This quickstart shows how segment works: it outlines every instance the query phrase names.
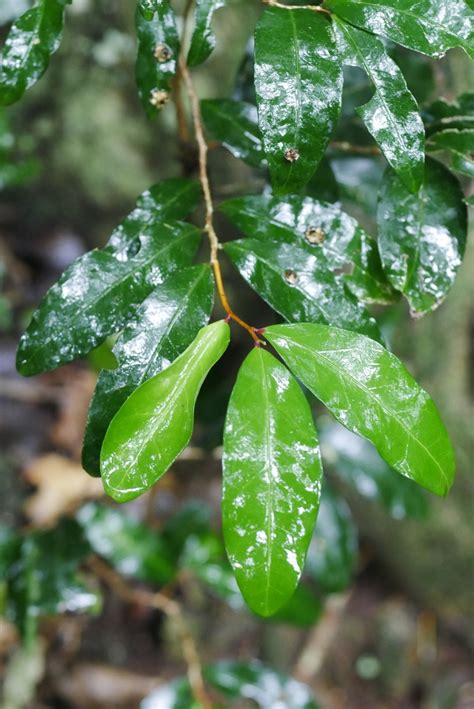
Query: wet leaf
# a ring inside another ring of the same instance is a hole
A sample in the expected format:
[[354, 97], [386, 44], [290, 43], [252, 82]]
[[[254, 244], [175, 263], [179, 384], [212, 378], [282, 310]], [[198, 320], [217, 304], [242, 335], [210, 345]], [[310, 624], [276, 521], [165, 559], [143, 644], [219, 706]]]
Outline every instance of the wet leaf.
[[148, 526], [136, 521], [127, 515], [124, 510], [91, 503], [82, 507], [77, 514], [77, 519], [83, 530], [84, 535], [94, 552], [102, 557], [121, 574], [133, 577], [149, 583], [162, 585], [170, 581], [174, 576], [175, 568], [167, 552], [166, 544], [158, 533], [152, 530]]
[[295, 324], [291, 325], [273, 325], [265, 330], [265, 336], [278, 351], [292, 371], [315, 396], [320, 399], [339, 421], [349, 429], [368, 439], [375, 445], [383, 459], [396, 470], [436, 494], [446, 495], [453, 481], [455, 469], [454, 454], [448, 435], [433, 401], [417, 383], [398, 359], [379, 344], [367, 338], [341, 329], [313, 324]]
[[424, 53], [430, 56], [441, 57], [449, 48], [462, 47], [470, 56], [474, 58], [474, 37], [473, 24], [474, 14], [465, 0], [419, 0], [415, 3], [411, 0], [327, 0], [325, 6], [352, 24], [375, 34], [379, 34], [410, 49]]
[[372, 82], [375, 92], [370, 101], [356, 110], [377, 142], [389, 163], [410, 191], [416, 192], [422, 183], [424, 170], [424, 128], [416, 101], [408, 89], [404, 77], [397, 65], [387, 54], [383, 44], [373, 35], [355, 28], [336, 18], [334, 29], [343, 64], [358, 67], [364, 70]]
[[343, 80], [340, 59], [337, 52], [331, 25], [326, 17], [319, 13], [301, 9], [295, 10], [289, 9], [269, 8], [264, 11], [257, 26], [255, 36], [255, 82], [260, 127], [275, 194], [283, 194], [298, 191], [309, 181], [323, 155], [340, 113]]
[[28, 88], [38, 81], [46, 70], [51, 56], [59, 47], [63, 29], [65, 7], [72, 0], [37, 0], [34, 6], [23, 14], [12, 26], [6, 39], [3, 49], [0, 64], [0, 105], [9, 105], [19, 100]]
[[325, 483], [323, 487], [316, 529], [310, 544], [306, 561], [306, 570], [324, 592], [329, 593], [339, 592], [347, 588], [350, 584], [357, 565], [358, 551], [357, 533], [350, 510], [343, 498], [334, 491]]
[[67, 612], [99, 612], [101, 604], [101, 599], [96, 590], [88, 587], [80, 576], [79, 566], [90, 553], [90, 548], [83, 536], [81, 529], [75, 521], [65, 519], [54, 530], [31, 533], [23, 539], [17, 561], [10, 567], [8, 577], [7, 618], [16, 625], [24, 636], [31, 639], [34, 635], [38, 619], [45, 616], [55, 615]]
[[284, 606], [294, 592], [303, 569], [305, 556], [316, 519], [319, 500], [321, 469], [317, 436], [308, 404], [297, 383], [281, 363], [261, 348], [255, 348], [248, 356], [241, 367], [230, 401], [225, 425], [223, 463], [223, 526], [226, 549], [240, 588], [249, 607], [259, 615], [270, 616]]
[[170, 272], [190, 263], [200, 242], [201, 232], [192, 225], [169, 222], [148, 225], [137, 238], [138, 252], [130, 254], [95, 249], [76, 260], [50, 289], [33, 315], [31, 322], [20, 341], [17, 357], [18, 372], [26, 376], [53, 369], [86, 354], [96, 347], [109, 335], [120, 330], [134, 313], [135, 309]]
[[358, 436], [336, 423], [325, 423], [318, 419], [324, 465], [331, 467], [339, 478], [354, 488], [362, 497], [379, 502], [385, 507], [394, 519], [413, 518], [425, 519], [428, 512], [428, 502], [423, 490], [410, 479], [399, 475], [387, 465], [368, 441]]
[[464, 130], [474, 128], [474, 93], [466, 93], [459, 96], [455, 101], [449, 101], [444, 98], [440, 98], [424, 109], [423, 116], [426, 126], [427, 135], [429, 136], [435, 132], [450, 129]]
[[347, 289], [342, 274], [336, 275], [326, 266], [318, 254], [309, 253], [306, 248], [281, 241], [265, 241], [254, 239], [244, 239], [226, 243], [225, 250], [243, 277], [268, 304], [288, 321], [319, 322], [338, 325], [369, 335], [376, 339], [382, 339], [376, 322], [356, 299]]
[[187, 61], [189, 66], [195, 66], [204, 62], [210, 56], [216, 45], [216, 39], [213, 31], [211, 25], [214, 12], [225, 5], [224, 0], [197, 0], [195, 12], [195, 25], [188, 54]]
[[111, 252], [119, 252], [121, 257], [128, 255], [132, 247], [137, 245], [137, 238], [151, 226], [167, 220], [183, 219], [195, 209], [201, 200], [201, 190], [198, 182], [193, 180], [180, 178], [168, 178], [154, 185], [143, 193], [138, 199], [135, 208], [119, 226], [115, 229], [104, 249]]
[[[351, 270], [351, 274], [342, 272], [341, 276], [353, 294], [363, 301], [384, 303], [391, 302], [394, 297], [393, 290], [387, 280], [382, 268], [376, 242], [355, 220], [342, 210], [340, 204], [330, 204], [307, 197], [292, 195], [282, 198], [275, 198], [265, 194], [257, 196], [244, 196], [223, 203], [220, 208], [248, 237], [261, 239], [266, 242], [270, 240], [296, 244], [317, 258], [320, 269], [325, 269], [330, 273], [336, 270]], [[350, 269], [344, 268], [350, 265]]]
[[267, 165], [257, 120], [257, 110], [252, 104], [228, 99], [208, 99], [201, 102], [202, 114], [208, 136], [213, 139], [220, 141], [235, 157], [241, 159], [253, 167], [261, 168]]
[[442, 164], [427, 158], [424, 183], [418, 195], [411, 194], [392, 171], [387, 171], [382, 182], [378, 213], [379, 235], [379, 248], [386, 273], [393, 286], [405, 294], [413, 314], [422, 314], [435, 309], [444, 299], [453, 284], [465, 250], [467, 223], [466, 209], [461, 188], [455, 177]]
[[[260, 709], [276, 709], [280, 706], [286, 709], [318, 709], [309, 687], [289, 677], [266, 666], [255, 660], [246, 662], [222, 661], [204, 668], [204, 678], [207, 684], [216, 689], [221, 696], [227, 700], [246, 699]], [[192, 692], [186, 679], [178, 679], [154, 691], [141, 702], [141, 709], [194, 709]]]
[[451, 153], [451, 168], [456, 171], [468, 177], [474, 178], [474, 128], [465, 130], [449, 129], [433, 133], [428, 139], [426, 149], [431, 152], [448, 151]]
[[113, 417], [131, 393], [142, 383], [170, 365], [194, 339], [199, 329], [209, 321], [214, 299], [214, 282], [209, 265], [201, 265], [182, 269], [174, 273], [145, 299], [119, 337], [112, 351], [118, 363], [115, 369], [102, 371], [98, 379], [94, 395], [90, 405], [82, 455], [83, 467], [91, 474], [100, 475], [100, 450], [107, 429]]
[[138, 50], [136, 66], [136, 78], [139, 95], [145, 110], [149, 118], [153, 118], [170, 98], [171, 82], [176, 73], [180, 46], [174, 13], [168, 0], [148, 0], [138, 3], [135, 19], [138, 43]]
[[127, 399], [113, 419], [107, 431], [101, 451], [101, 472], [106, 492], [117, 501], [123, 502], [136, 498], [152, 486], [166, 471], [189, 442], [193, 431], [195, 401], [206, 375], [228, 346], [229, 338], [229, 326], [222, 320], [201, 329], [194, 341], [179, 358], [167, 368], [144, 383]]

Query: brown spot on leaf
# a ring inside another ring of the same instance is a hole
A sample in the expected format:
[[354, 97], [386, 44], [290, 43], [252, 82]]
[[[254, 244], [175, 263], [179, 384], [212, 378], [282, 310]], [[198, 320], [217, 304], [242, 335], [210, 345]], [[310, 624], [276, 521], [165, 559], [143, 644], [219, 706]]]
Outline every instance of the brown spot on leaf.
[[172, 58], [173, 54], [172, 50], [165, 44], [160, 44], [155, 48], [154, 53], [155, 58], [161, 63], [167, 62]]
[[323, 243], [326, 239], [326, 235], [324, 231], [319, 227], [310, 226], [305, 233], [305, 238], [309, 243], [319, 245]]
[[284, 273], [284, 278], [288, 284], [293, 285], [295, 285], [298, 281], [298, 275], [295, 271], [291, 270], [286, 270]]
[[291, 163], [295, 162], [295, 161], [299, 160], [300, 156], [299, 151], [294, 148], [290, 148], [285, 152], [284, 156], [287, 161]]
[[155, 89], [151, 91], [150, 103], [157, 108], [162, 108], [169, 100], [169, 93], [163, 90]]

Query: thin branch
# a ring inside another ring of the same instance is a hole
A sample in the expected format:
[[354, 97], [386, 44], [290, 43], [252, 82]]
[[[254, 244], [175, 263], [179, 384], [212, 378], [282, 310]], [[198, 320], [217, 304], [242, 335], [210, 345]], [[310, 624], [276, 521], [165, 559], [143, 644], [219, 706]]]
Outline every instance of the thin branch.
[[199, 152], [199, 177], [204, 197], [206, 214], [205, 219], [205, 231], [208, 237], [211, 251], [210, 262], [214, 272], [218, 293], [223, 307], [229, 320], [233, 320], [249, 333], [257, 346], [264, 344], [253, 328], [233, 312], [225, 292], [218, 256], [220, 245], [218, 237], [215, 231], [213, 222], [214, 216], [214, 209], [208, 173], [208, 165], [207, 158], [209, 148], [205, 138], [199, 100], [190, 73], [183, 55], [180, 56], [180, 71], [185, 83], [190, 102], [195, 134]]
[[92, 557], [88, 564], [93, 573], [101, 580], [118, 596], [124, 601], [160, 611], [173, 620], [180, 636], [183, 656], [187, 666], [187, 674], [191, 689], [196, 700], [202, 705], [203, 709], [212, 709], [212, 702], [207, 693], [203, 680], [201, 664], [195, 641], [184, 617], [181, 607], [177, 602], [158, 592], [153, 592], [142, 589], [135, 589], [126, 584], [120, 575], [98, 557]]

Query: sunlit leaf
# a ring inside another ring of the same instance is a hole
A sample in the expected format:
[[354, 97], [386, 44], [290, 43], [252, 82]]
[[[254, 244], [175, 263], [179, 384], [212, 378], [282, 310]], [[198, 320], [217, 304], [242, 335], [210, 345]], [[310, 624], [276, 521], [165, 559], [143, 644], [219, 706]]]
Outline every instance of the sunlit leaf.
[[135, 247], [130, 254], [105, 249], [92, 251], [76, 260], [63, 274], [57, 283], [51, 287], [34, 313], [30, 324], [20, 341], [17, 357], [17, 368], [23, 375], [28, 376], [55, 368], [87, 353], [96, 347], [109, 335], [120, 330], [133, 314], [135, 309], [168, 274], [179, 267], [190, 264], [201, 239], [200, 231], [195, 226], [173, 222], [149, 224], [136, 239], [137, 251]]
[[391, 283], [407, 297], [413, 314], [422, 314], [434, 309], [443, 301], [453, 284], [464, 254], [467, 232], [467, 217], [462, 190], [456, 178], [442, 164], [427, 158], [424, 183], [417, 195], [411, 194], [392, 171], [387, 171], [381, 186], [378, 214], [379, 234], [379, 249], [384, 267]]
[[136, 79], [140, 98], [147, 115], [151, 118], [155, 116], [160, 109], [170, 99], [171, 82], [176, 72], [180, 46], [174, 12], [171, 7], [168, 0], [147, 0], [138, 3], [136, 14], [136, 27], [138, 43], [138, 50], [136, 66]]
[[118, 363], [117, 368], [101, 371], [93, 398], [90, 405], [82, 456], [83, 467], [91, 474], [100, 475], [100, 450], [104, 436], [113, 417], [131, 393], [141, 384], [171, 364], [194, 339], [199, 329], [209, 321], [214, 299], [214, 284], [210, 266], [202, 265], [182, 269], [174, 273], [145, 299], [119, 337], [112, 351]]
[[278, 351], [292, 371], [315, 396], [320, 399], [343, 425], [374, 443], [384, 460], [396, 470], [436, 494], [446, 495], [453, 481], [455, 469], [454, 453], [447, 433], [435, 405], [429, 396], [416, 382], [399, 360], [375, 341], [348, 331], [316, 324], [295, 324], [291, 325], [274, 325], [265, 329], [265, 336]]
[[241, 367], [230, 401], [225, 426], [223, 464], [223, 526], [226, 548], [241, 591], [251, 609], [263, 616], [272, 615], [288, 601], [295, 589], [303, 569], [305, 555], [315, 523], [318, 508], [321, 470], [317, 437], [308, 403], [298, 385], [283, 365], [271, 355], [260, 348], [255, 348], [248, 356]]
[[187, 59], [189, 66], [195, 66], [205, 61], [210, 55], [214, 49], [216, 44], [216, 39], [211, 25], [213, 16], [215, 11], [224, 6], [224, 0], [197, 0], [195, 12], [195, 24]]
[[342, 90], [342, 69], [330, 22], [319, 13], [301, 9], [267, 8], [261, 16], [255, 34], [255, 84], [260, 128], [275, 195], [299, 191], [309, 181], [322, 157], [340, 113]]
[[9, 105], [21, 98], [25, 91], [38, 81], [47, 69], [51, 55], [59, 48], [63, 27], [65, 6], [73, 0], [37, 0], [32, 8], [26, 11], [12, 26], [5, 42], [0, 60], [0, 105]]
[[449, 48], [461, 47], [474, 59], [474, 15], [471, 5], [464, 0], [418, 0], [414, 4], [413, 0], [326, 0], [325, 6], [356, 26], [392, 40], [406, 47], [426, 54], [430, 56], [441, 57]]
[[282, 198], [275, 198], [266, 194], [240, 197], [223, 203], [219, 207], [247, 236], [267, 241], [280, 241], [303, 247], [318, 260], [318, 270], [326, 270], [329, 276], [340, 269], [342, 278], [354, 295], [363, 301], [384, 303], [392, 301], [394, 296], [393, 290], [387, 280], [382, 268], [376, 242], [362, 227], [337, 204], [330, 204], [307, 197], [292, 195]]
[[404, 78], [396, 63], [388, 56], [382, 42], [373, 35], [338, 20], [334, 24], [335, 34], [344, 64], [359, 67], [365, 71], [373, 84], [375, 93], [369, 102], [357, 109], [367, 128], [381, 148], [387, 160], [411, 192], [416, 192], [420, 186], [423, 179], [424, 153], [424, 126], [415, 99], [408, 89]]
[[124, 502], [139, 496], [152, 486], [166, 471], [188, 443], [193, 431], [195, 402], [202, 384], [209, 370], [222, 355], [229, 343], [229, 326], [222, 320], [201, 329], [194, 341], [173, 364], [141, 385], [124, 403], [113, 419], [107, 431], [101, 451], [101, 472], [106, 492], [117, 501]]

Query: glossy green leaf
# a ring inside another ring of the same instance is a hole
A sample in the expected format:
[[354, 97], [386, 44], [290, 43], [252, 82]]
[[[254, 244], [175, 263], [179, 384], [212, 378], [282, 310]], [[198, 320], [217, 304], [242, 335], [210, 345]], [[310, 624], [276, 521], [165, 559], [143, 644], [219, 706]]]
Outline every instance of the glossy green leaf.
[[26, 11], [12, 26], [5, 42], [0, 60], [0, 105], [9, 105], [19, 100], [28, 88], [38, 81], [47, 69], [51, 55], [59, 48], [63, 27], [65, 6], [72, 0], [37, 0], [32, 8]]
[[324, 592], [331, 593], [342, 591], [349, 586], [356, 568], [358, 553], [357, 533], [350, 510], [342, 497], [335, 492], [325, 483], [323, 487], [320, 507], [316, 529], [309, 547], [306, 562], [306, 570]]
[[412, 479], [435, 494], [446, 495], [453, 481], [455, 469], [454, 453], [447, 433], [435, 405], [429, 396], [417, 383], [398, 359], [379, 344], [367, 338], [341, 329], [314, 324], [273, 325], [265, 330], [265, 336], [278, 351], [292, 371], [315, 396], [320, 399], [339, 421], [349, 429], [371, 441], [387, 463], [400, 473]]
[[37, 620], [41, 617], [67, 612], [96, 612], [100, 610], [101, 600], [97, 592], [86, 584], [79, 573], [79, 566], [90, 553], [90, 548], [83, 536], [81, 528], [75, 521], [65, 519], [53, 530], [33, 532], [23, 539], [17, 561], [10, 567], [8, 575], [7, 618], [17, 625], [23, 635], [31, 638], [35, 631]]
[[383, 36], [406, 47], [426, 54], [430, 56], [441, 57], [449, 48], [462, 47], [470, 56], [474, 58], [474, 13], [466, 0], [418, 0], [414, 4], [413, 0], [326, 0], [325, 6], [349, 22], [361, 28]]
[[[216, 689], [219, 695], [234, 704], [236, 700], [241, 699], [259, 709], [314, 709], [318, 709], [309, 687], [289, 677], [266, 666], [255, 660], [246, 662], [224, 661], [205, 667], [203, 673], [206, 684]], [[154, 691], [141, 702], [141, 709], [199, 709], [193, 702], [193, 696], [188, 681], [184, 679], [178, 679]]]
[[145, 299], [119, 337], [112, 351], [119, 365], [114, 369], [101, 371], [93, 398], [90, 405], [82, 456], [83, 467], [91, 474], [100, 475], [100, 449], [107, 429], [113, 417], [131, 393], [142, 383], [170, 365], [194, 339], [199, 329], [209, 321], [214, 301], [214, 283], [210, 266], [204, 264], [182, 269], [174, 273]]
[[308, 403], [295, 380], [281, 363], [261, 348], [255, 348], [247, 357], [240, 370], [230, 401], [225, 425], [223, 463], [223, 527], [226, 549], [240, 588], [249, 607], [260, 615], [269, 616], [285, 605], [295, 590], [302, 572], [306, 553], [316, 519], [319, 501], [321, 469], [317, 436]]
[[156, 584], [165, 584], [173, 578], [175, 569], [167, 552], [166, 544], [158, 533], [127, 515], [123, 509], [118, 509], [93, 503], [89, 503], [81, 508], [77, 514], [77, 519], [83, 530], [84, 535], [94, 552], [102, 557], [121, 574], [139, 579], [145, 582]]
[[466, 93], [459, 96], [455, 101], [449, 101], [444, 98], [440, 98], [424, 109], [423, 116], [426, 126], [427, 135], [429, 136], [435, 132], [450, 129], [464, 130], [474, 128], [474, 93]]
[[107, 431], [101, 451], [101, 472], [106, 492], [117, 501], [124, 502], [139, 496], [152, 486], [167, 470], [188, 443], [193, 431], [195, 401], [207, 373], [227, 348], [229, 340], [229, 326], [223, 321], [218, 321], [201, 329], [194, 341], [179, 358], [167, 368], [144, 383], [127, 399], [113, 419]]
[[224, 6], [224, 0], [197, 0], [195, 12], [195, 24], [187, 59], [189, 66], [195, 66], [204, 62], [210, 56], [216, 45], [216, 39], [211, 26], [213, 16], [215, 11]]
[[[115, 229], [106, 245], [105, 250], [112, 252], [124, 252], [127, 257], [139, 246], [138, 237], [152, 226], [164, 221], [184, 219], [196, 208], [201, 199], [201, 191], [199, 183], [194, 180], [179, 178], [170, 178], [157, 183], [139, 196], [135, 208], [119, 226]], [[119, 258], [123, 258], [122, 253]]]
[[355, 489], [362, 497], [379, 502], [384, 506], [394, 519], [413, 518], [425, 519], [428, 512], [428, 503], [424, 491], [410, 479], [399, 475], [387, 465], [368, 441], [356, 435], [335, 422], [325, 424], [320, 418], [317, 423], [320, 433], [322, 454], [325, 467], [331, 467], [336, 475], [343, 481]]
[[175, 222], [149, 224], [137, 239], [138, 253], [112, 252], [105, 250], [94, 250], [77, 259], [63, 274], [56, 284], [51, 287], [34, 313], [30, 324], [20, 341], [17, 357], [18, 372], [26, 376], [53, 369], [86, 354], [93, 349], [111, 333], [119, 331], [132, 316], [136, 308], [167, 275], [178, 268], [189, 264], [194, 256], [201, 238], [200, 231], [192, 225]]
[[424, 170], [424, 128], [416, 101], [407, 87], [404, 77], [397, 65], [388, 55], [382, 42], [373, 35], [351, 26], [336, 18], [334, 25], [335, 34], [343, 64], [358, 67], [364, 70], [371, 81], [375, 90], [374, 94], [369, 102], [357, 109], [367, 128], [382, 150], [387, 160], [410, 191], [416, 192], [422, 183]]
[[361, 228], [357, 221], [342, 210], [339, 204], [330, 204], [307, 197], [292, 195], [281, 199], [265, 195], [240, 197], [223, 203], [220, 208], [247, 236], [265, 241], [279, 241], [296, 244], [317, 258], [320, 269], [325, 269], [330, 273], [340, 270], [343, 279], [353, 294], [365, 302], [387, 303], [393, 301], [394, 293], [383, 271], [375, 240]]
[[437, 132], [432, 134], [427, 141], [427, 150], [431, 152], [444, 151], [449, 151], [452, 156], [451, 165], [452, 169], [470, 178], [474, 178], [474, 128], [462, 130], [452, 129]]
[[323, 155], [340, 113], [343, 79], [341, 66], [330, 22], [320, 13], [299, 9], [268, 8], [264, 12], [257, 26], [255, 34], [255, 83], [260, 127], [265, 151], [269, 165], [273, 188], [276, 195], [298, 191], [309, 181]]
[[262, 168], [267, 164], [257, 120], [257, 112], [255, 107], [251, 104], [240, 101], [236, 101], [229, 99], [209, 99], [201, 101], [201, 110], [207, 133], [210, 138], [220, 141], [234, 156], [257, 168]]
[[379, 250], [388, 277], [392, 284], [405, 295], [414, 314], [423, 314], [436, 308], [444, 299], [453, 284], [464, 254], [467, 228], [466, 207], [463, 200], [463, 193], [457, 180], [442, 164], [427, 158], [424, 183], [418, 195], [411, 194], [392, 171], [388, 171], [385, 175], [381, 188], [378, 213], [379, 235]]
[[169, 99], [172, 80], [176, 73], [180, 46], [174, 13], [168, 0], [148, 0], [138, 3], [135, 19], [138, 43], [138, 50], [136, 66], [136, 78], [139, 95], [145, 110], [149, 118], [153, 118]]
[[380, 339], [381, 335], [376, 322], [348, 290], [342, 274], [335, 274], [327, 268], [318, 254], [309, 253], [307, 249], [299, 246], [281, 241], [265, 241], [254, 239], [243, 239], [238, 241], [228, 242], [225, 246], [225, 250], [244, 278], [265, 301], [288, 321], [319, 322], [338, 325], [369, 335], [376, 339]]

